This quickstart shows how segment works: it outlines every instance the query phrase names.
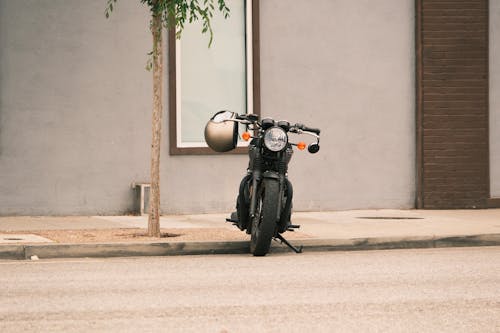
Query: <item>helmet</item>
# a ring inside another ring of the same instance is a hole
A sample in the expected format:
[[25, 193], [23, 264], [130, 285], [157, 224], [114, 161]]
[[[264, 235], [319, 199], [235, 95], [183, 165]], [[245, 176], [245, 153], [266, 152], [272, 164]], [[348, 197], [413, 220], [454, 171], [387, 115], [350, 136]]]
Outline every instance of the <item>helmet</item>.
[[236, 118], [237, 114], [233, 112], [224, 110], [216, 113], [208, 122], [205, 127], [205, 140], [210, 148], [217, 152], [226, 152], [235, 148], [237, 143], [238, 133], [238, 123], [234, 121], [229, 121]]

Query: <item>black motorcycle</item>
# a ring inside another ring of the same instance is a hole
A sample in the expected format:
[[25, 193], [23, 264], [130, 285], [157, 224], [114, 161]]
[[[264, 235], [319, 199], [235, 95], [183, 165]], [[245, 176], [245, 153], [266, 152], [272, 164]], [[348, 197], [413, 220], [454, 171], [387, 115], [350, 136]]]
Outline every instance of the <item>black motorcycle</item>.
[[234, 223], [239, 229], [251, 235], [251, 242], [250, 249], [254, 256], [265, 256], [269, 251], [272, 238], [278, 239], [299, 254], [303, 247], [297, 248], [288, 242], [281, 234], [300, 227], [291, 223], [293, 188], [287, 176], [288, 165], [293, 153], [293, 145], [303, 151], [307, 145], [303, 142], [293, 143], [289, 141], [289, 133], [302, 134], [307, 134], [314, 137], [315, 141], [307, 146], [309, 153], [318, 153], [320, 129], [306, 127], [302, 124], [291, 124], [287, 121], [276, 121], [270, 118], [259, 119], [256, 114], [247, 114], [241, 115], [228, 111], [220, 111], [211, 118], [205, 129], [205, 140], [212, 149], [219, 152], [224, 152], [235, 148], [238, 140], [239, 124], [245, 125], [248, 131], [242, 134], [242, 138], [247, 141], [251, 139], [249, 146], [249, 164], [246, 175], [240, 183], [236, 206], [236, 210], [227, 221]]

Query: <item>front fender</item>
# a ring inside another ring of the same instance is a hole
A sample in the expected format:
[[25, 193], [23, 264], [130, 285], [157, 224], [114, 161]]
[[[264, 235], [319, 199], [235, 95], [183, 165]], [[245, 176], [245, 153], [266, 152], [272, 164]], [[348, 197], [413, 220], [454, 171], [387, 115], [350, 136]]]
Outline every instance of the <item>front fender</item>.
[[268, 181], [278, 182], [279, 186], [278, 187], [278, 193], [275, 194], [277, 202], [276, 221], [280, 221], [281, 217], [282, 205], [282, 200], [284, 193], [284, 176], [282, 176], [277, 172], [268, 170], [263, 173], [264, 182], [270, 182]]

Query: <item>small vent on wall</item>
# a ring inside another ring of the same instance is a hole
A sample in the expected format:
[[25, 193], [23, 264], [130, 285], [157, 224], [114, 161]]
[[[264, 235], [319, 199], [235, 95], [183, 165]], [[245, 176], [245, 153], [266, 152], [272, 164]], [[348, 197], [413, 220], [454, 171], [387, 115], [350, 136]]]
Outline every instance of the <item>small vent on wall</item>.
[[134, 183], [136, 182], [132, 183], [132, 187], [136, 192], [136, 199], [135, 197], [136, 202], [135, 204], [136, 208], [136, 212], [140, 215], [147, 215], [149, 212], [149, 203], [150, 187], [151, 187], [150, 183]]

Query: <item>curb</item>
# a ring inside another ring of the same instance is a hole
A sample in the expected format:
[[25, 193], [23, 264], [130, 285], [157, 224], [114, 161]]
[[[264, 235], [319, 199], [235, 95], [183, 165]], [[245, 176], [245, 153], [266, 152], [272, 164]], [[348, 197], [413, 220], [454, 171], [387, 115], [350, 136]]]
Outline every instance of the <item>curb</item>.
[[217, 242], [211, 241], [206, 242], [171, 242], [149, 243], [119, 243], [53, 244], [7, 245], [7, 246], [0, 245], [0, 259], [9, 259], [20, 260], [29, 259], [35, 255], [40, 259], [59, 258], [93, 258], [116, 257], [157, 256], [191, 255], [212, 254], [233, 254], [248, 253], [249, 245], [248, 241]]
[[[400, 249], [440, 248], [449, 247], [466, 247], [489, 246], [500, 246], [500, 234], [482, 234], [478, 235], [448, 236], [423, 236], [419, 237], [415, 236], [403, 237], [381, 237], [367, 238], [345, 239], [341, 240], [335, 239], [315, 239], [302, 241], [303, 248], [312, 251], [354, 251], [377, 250]], [[296, 241], [294, 244], [299, 245]]]
[[[64, 258], [92, 258], [115, 257], [160, 256], [190, 255], [227, 254], [242, 254], [249, 253], [249, 241], [205, 241], [203, 242], [172, 242], [150, 243], [60, 244], [46, 244], [0, 245], [0, 259], [25, 260], [35, 256], [41, 259]], [[341, 239], [316, 239], [294, 240], [290, 242], [296, 246], [303, 246], [304, 251], [349, 251], [372, 250], [456, 247], [489, 246], [500, 246], [500, 234], [485, 234], [481, 235], [452, 236], [398, 237]], [[273, 242], [270, 253], [282, 253], [291, 251], [284, 245]]]

